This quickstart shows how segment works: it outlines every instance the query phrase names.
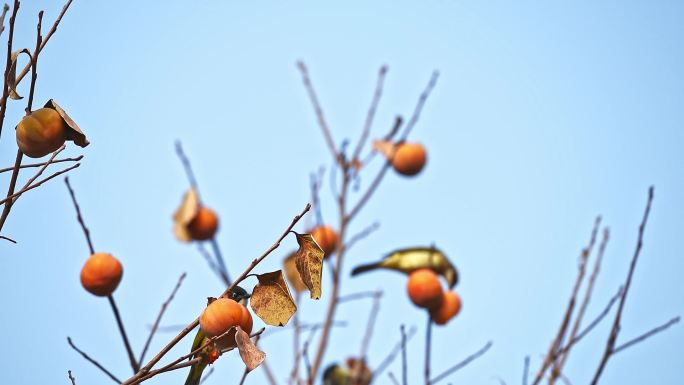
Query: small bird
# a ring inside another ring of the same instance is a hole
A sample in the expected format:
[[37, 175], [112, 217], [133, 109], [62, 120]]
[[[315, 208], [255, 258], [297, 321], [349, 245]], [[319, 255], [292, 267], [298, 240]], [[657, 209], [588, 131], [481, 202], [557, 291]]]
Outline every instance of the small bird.
[[[202, 373], [206, 366], [214, 362], [220, 354], [218, 347], [214, 344], [210, 344], [194, 355], [191, 359], [202, 357], [201, 362], [198, 363], [191, 366], [190, 371], [184, 385], [198, 385], [200, 382]], [[236, 286], [230, 293], [228, 297], [245, 306], [247, 305], [250, 295], [246, 290], [239, 286]], [[209, 340], [201, 329], [199, 329], [193, 341], [191, 352], [197, 349]]]
[[353, 276], [380, 268], [395, 270], [408, 274], [416, 270], [423, 268], [428, 268], [443, 276], [451, 289], [458, 283], [458, 273], [456, 269], [443, 252], [434, 247], [422, 247], [408, 248], [396, 250], [385, 255], [381, 261], [362, 265], [355, 267], [350, 274]]
[[373, 377], [371, 370], [365, 365], [364, 361], [354, 358], [347, 358], [345, 367], [337, 363], [329, 365], [323, 373], [323, 385], [369, 385]]

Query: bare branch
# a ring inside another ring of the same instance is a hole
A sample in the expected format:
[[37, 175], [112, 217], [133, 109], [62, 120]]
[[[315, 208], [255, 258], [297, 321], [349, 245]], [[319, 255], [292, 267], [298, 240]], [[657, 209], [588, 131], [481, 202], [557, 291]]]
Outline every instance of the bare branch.
[[382, 94], [385, 76], [388, 70], [388, 66], [384, 65], [379, 69], [377, 82], [373, 98], [371, 102], [361, 136], [353, 153], [352, 160], [358, 159], [368, 137], [371, 129], [373, 120]]
[[52, 179], [56, 177], [66, 173], [80, 166], [80, 163], [76, 163], [76, 164], [69, 167], [60, 171], [56, 172], [48, 177], [45, 178], [26, 188], [14, 193], [14, 194], [8, 196], [2, 200], [0, 200], [0, 204], [3, 204], [8, 201], [12, 200], [21, 195], [25, 193], [42, 185]]
[[392, 363], [398, 354], [404, 350], [406, 344], [415, 334], [417, 330], [415, 327], [411, 327], [406, 335], [405, 341], [403, 333], [401, 339], [390, 352], [377, 367], [374, 371], [374, 375], [373, 378], [378, 378], [383, 371]]
[[425, 346], [424, 375], [425, 385], [430, 385], [431, 383], [430, 377], [431, 355], [431, 346], [432, 326], [433, 322], [432, 321], [431, 316], [428, 311], [427, 316], [426, 335], [425, 342]]
[[401, 142], [405, 141], [419, 119], [421, 113], [425, 103], [427, 100], [436, 84], [439, 77], [439, 72], [435, 70], [432, 74], [430, 79], [426, 87], [423, 92], [422, 92], [416, 105], [412, 116], [405, 127], [403, 132], [400, 137], [399, 141]]
[[[48, 164], [54, 164], [66, 162], [77, 162], [83, 159], [83, 154], [75, 158], [66, 158], [54, 160], [46, 162], [37, 163], [29, 164], [22, 164], [19, 169], [30, 168], [42, 167]], [[13, 167], [8, 167], [0, 169], [0, 173], [11, 171], [15, 168]]]
[[167, 307], [174, 298], [186, 276], [186, 272], [182, 273], [170, 295], [164, 303], [163, 303], [154, 323], [151, 329], [140, 356], [138, 363], [139, 367], [143, 363], [144, 357], [150, 345], [152, 340], [158, 329], [158, 327]]
[[[70, 370], [68, 370], [68, 377], [71, 382], [72, 385], [76, 385], [76, 380], [74, 376], [72, 375], [72, 371]], [[3, 12], [2, 18], [4, 18], [4, 14]], [[0, 34], [2, 31], [3, 30], [0, 30]]]
[[328, 126], [322, 109], [315, 91], [311, 82], [307, 67], [302, 61], [298, 61], [297, 66], [301, 73], [303, 82], [313, 107], [320, 127], [323, 133], [327, 145], [334, 159], [342, 166], [341, 156], [338, 152], [330, 130]]
[[671, 319], [666, 323], [656, 327], [643, 334], [628, 341], [616, 347], [612, 350], [612, 354], [615, 354], [621, 351], [645, 340], [667, 329], [680, 321], [680, 317], [678, 316]]
[[628, 274], [625, 283], [611, 331], [607, 341], [605, 351], [591, 384], [593, 385], [597, 384], [606, 365], [610, 357], [613, 353], [621, 325], [621, 318], [624, 307], [639, 256], [642, 248], [644, 231], [646, 226], [652, 203], [654, 194], [654, 189], [652, 185], [648, 192], [648, 198], [642, 221], [639, 227], [637, 244], [632, 258]]
[[[158, 362], [181, 340], [195, 328], [199, 325], [199, 318], [197, 318], [189, 324], [163, 348], [143, 367], [135, 375], [124, 382], [123, 385], [130, 385], [136, 382], [150, 372], [153, 366]], [[290, 224], [283, 232], [273, 245], [268, 248], [264, 253], [253, 261], [236, 281], [235, 281], [225, 290], [221, 296], [225, 296], [233, 290], [236, 285], [246, 278], [249, 273], [274, 250], [279, 247], [281, 242], [289, 233], [305, 213], [310, 210], [311, 205], [307, 204], [300, 214], [295, 216]]]
[[80, 207], [75, 196], [75, 192], [71, 186], [68, 177], [65, 177], [65, 183], [68, 189], [70, 195], [77, 214], [77, 220], [81, 227], [87, 242], [89, 249], [91, 255], [95, 253], [94, 247], [90, 236], [90, 232], [85, 223], [82, 216], [81, 212]]
[[440, 381], [457, 371], [468, 365], [471, 362], [481, 356], [489, 350], [493, 344], [490, 340], [482, 348], [476, 352], [472, 354], [465, 359], [433, 378], [431, 381], [432, 384], [435, 384]]
[[111, 294], [107, 297], [115, 317], [119, 331], [123, 340], [127, 353], [129, 360], [131, 366], [135, 375], [139, 370], [139, 366], [136, 360], [129, 341], [117, 306], [115, 300]]
[[67, 341], [69, 345], [85, 359], [99, 369], [104, 373], [117, 384], [121, 384], [121, 381], [108, 370], [97, 361], [92, 358], [85, 353], [77, 347], [75, 345], [72, 341], [70, 337], [67, 337]]

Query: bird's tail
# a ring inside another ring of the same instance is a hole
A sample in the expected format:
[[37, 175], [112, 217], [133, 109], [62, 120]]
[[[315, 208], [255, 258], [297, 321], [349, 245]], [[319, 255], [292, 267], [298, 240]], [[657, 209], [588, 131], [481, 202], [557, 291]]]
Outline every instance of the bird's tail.
[[207, 364], [194, 364], [196, 365], [192, 365], [189, 373], [185, 383], [184, 385], [199, 385], [201, 379], [202, 373], [206, 365]]
[[366, 264], [355, 267], [352, 271], [351, 274], [353, 276], [366, 272], [373, 270], [380, 267], [380, 262], [376, 262], [374, 263]]

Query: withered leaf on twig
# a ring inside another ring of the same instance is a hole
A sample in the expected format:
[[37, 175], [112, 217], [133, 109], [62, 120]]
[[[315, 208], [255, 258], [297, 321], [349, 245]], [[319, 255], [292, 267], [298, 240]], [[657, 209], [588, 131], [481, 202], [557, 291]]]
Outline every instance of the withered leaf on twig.
[[323, 262], [324, 252], [322, 249], [310, 234], [301, 234], [295, 233], [297, 241], [300, 246], [295, 257], [295, 262], [297, 270], [303, 282], [309, 290], [311, 299], [320, 299], [321, 295], [322, 264]]
[[248, 371], [251, 371], [260, 365], [265, 359], [265, 353], [258, 348], [250, 338], [250, 336], [238, 326], [235, 335], [235, 340], [240, 356]]
[[289, 254], [283, 261], [283, 267], [287, 280], [297, 293], [304, 291], [307, 287], [302, 280], [296, 266], [296, 257], [297, 253], [296, 251]]
[[194, 219], [200, 209], [198, 196], [195, 189], [191, 188], [184, 196], [180, 206], [173, 215], [174, 223], [174, 233], [177, 239], [183, 242], [189, 242], [193, 239], [187, 229], [187, 225]]
[[57, 111], [62, 118], [65, 123], [67, 127], [66, 134], [66, 139], [75, 142], [73, 143], [80, 147], [85, 147], [89, 145], [89, 141], [87, 139], [85, 135], [77, 124], [71, 118], [54, 100], [55, 99], [50, 99], [44, 106], [45, 108], [49, 108]]
[[373, 140], [373, 149], [378, 152], [382, 154], [388, 159], [392, 159], [396, 150], [396, 145], [392, 142], [388, 140]]
[[276, 271], [257, 275], [258, 283], [253, 290], [250, 303], [252, 308], [258, 317], [262, 319], [266, 324], [274, 326], [285, 326], [297, 309], [282, 274], [281, 270]]
[[20, 54], [23, 53], [27, 54], [32, 61], [32, 55], [28, 49], [24, 48], [12, 52], [10, 57], [11, 63], [8, 75], [6, 81], [8, 87], [9, 93], [9, 97], [14, 100], [19, 100], [23, 98], [16, 91], [17, 82], [16, 81], [16, 71], [17, 61]]

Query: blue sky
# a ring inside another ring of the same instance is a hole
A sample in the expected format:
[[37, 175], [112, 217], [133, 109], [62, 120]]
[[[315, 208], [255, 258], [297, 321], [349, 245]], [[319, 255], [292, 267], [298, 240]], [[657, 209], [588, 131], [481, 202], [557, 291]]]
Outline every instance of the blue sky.
[[[309, 172], [332, 165], [294, 63], [306, 61], [336, 140], [355, 139], [360, 133], [380, 65], [390, 66], [373, 134], [384, 135], [397, 113], [408, 116], [434, 68], [441, 76], [411, 137], [428, 147], [429, 164], [420, 176], [411, 180], [390, 175], [352, 227], [353, 233], [378, 220], [381, 229], [351, 249], [345, 270], [399, 247], [435, 243], [447, 252], [461, 272], [462, 313], [446, 327], [434, 328], [433, 372], [437, 373], [491, 341], [495, 344], [486, 355], [448, 379], [453, 383], [519, 383], [526, 354], [536, 370], [560, 321], [575, 277], [579, 252], [587, 242], [596, 215], [600, 214], [612, 233], [587, 319], [599, 313], [625, 277], [650, 184], [655, 186], [655, 199], [632, 289], [623, 315], [622, 342], [683, 313], [684, 187], [683, 169], [684, 121], [684, 4], [674, 1], [487, 2], [434, 0], [424, 1], [269, 2], [75, 2], [40, 58], [36, 96], [37, 104], [54, 97], [82, 127], [93, 144], [83, 151], [70, 145], [65, 154], [86, 154], [82, 166], [71, 175], [97, 250], [114, 253], [126, 266], [123, 281], [115, 295], [136, 351], [140, 349], [160, 305], [184, 270], [189, 276], [165, 317], [166, 325], [187, 323], [200, 313], [206, 298], [223, 290], [194, 248], [174, 241], [170, 218], [188, 184], [172, 147], [179, 138], [193, 162], [205, 202], [221, 214], [219, 240], [234, 275], [269, 245], [309, 199]], [[0, 325], [6, 383], [68, 383], [65, 370], [72, 369], [80, 383], [107, 383], [107, 379], [68, 347], [66, 335], [122, 378], [130, 372], [108, 303], [83, 291], [77, 277], [88, 252], [63, 183], [59, 179], [19, 199], [3, 231], [20, 244], [0, 243]], [[412, 384], [422, 380], [424, 317], [406, 298], [404, 276], [384, 272], [343, 281], [342, 293], [381, 288], [385, 293], [369, 355], [371, 367], [381, 361], [398, 338], [401, 323], [419, 327], [408, 348]], [[679, 325], [612, 358], [603, 377], [606, 384], [676, 384], [682, 379], [683, 328]], [[334, 330], [326, 364], [357, 353], [371, 302], [342, 305], [338, 317], [349, 325]], [[609, 328], [606, 322], [574, 349], [565, 370], [573, 384], [588, 383], [598, 363]], [[62, 6], [53, 2], [25, 3], [19, 13], [16, 45], [33, 47], [37, 6], [44, 6], [48, 25]], [[290, 360], [278, 354], [291, 351], [291, 332], [280, 332], [262, 340], [281, 384], [289, 374]], [[0, 163], [11, 165], [16, 147], [10, 130], [23, 114], [23, 102], [12, 102], [0, 143]], [[236, 356], [222, 357], [207, 385], [238, 380], [243, 367]], [[297, 244], [290, 238], [258, 270], [273, 271]], [[320, 319], [326, 305], [324, 300], [301, 305], [302, 318]], [[324, 217], [335, 221], [335, 208], [328, 183], [322, 194]], [[154, 379], [157, 384], [179, 384], [187, 374], [181, 371]], [[152, 345], [158, 350], [171, 334], [159, 334]], [[189, 350], [189, 340], [171, 353], [174, 358]], [[246, 382], [265, 383], [259, 369]], [[370, 181], [368, 174], [361, 181], [362, 190]], [[377, 383], [391, 383], [385, 373]], [[389, 370], [400, 373], [397, 361]]]

